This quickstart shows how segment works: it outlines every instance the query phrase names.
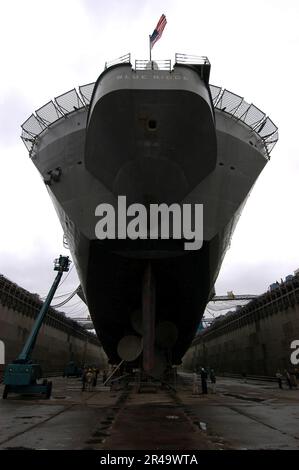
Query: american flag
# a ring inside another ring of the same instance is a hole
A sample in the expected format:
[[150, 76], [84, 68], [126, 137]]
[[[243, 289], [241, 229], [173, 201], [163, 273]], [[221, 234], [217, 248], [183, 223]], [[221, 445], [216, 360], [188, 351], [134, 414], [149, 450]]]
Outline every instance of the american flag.
[[162, 34], [167, 22], [166, 17], [163, 13], [161, 17], [158, 22], [158, 23], [151, 36], [150, 37], [150, 48], [152, 49], [155, 43], [161, 38]]

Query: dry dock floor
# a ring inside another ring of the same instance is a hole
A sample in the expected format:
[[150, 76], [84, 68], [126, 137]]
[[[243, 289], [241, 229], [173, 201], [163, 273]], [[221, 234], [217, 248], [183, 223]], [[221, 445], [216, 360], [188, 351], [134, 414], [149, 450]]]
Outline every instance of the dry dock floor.
[[[95, 390], [82, 392], [80, 379], [54, 378], [52, 398], [48, 400], [26, 397], [9, 396], [7, 400], [0, 399], [0, 449], [77, 449], [120, 450], [143, 449], [151, 450], [250, 449], [299, 449], [299, 389], [291, 390], [279, 390], [276, 383], [259, 381], [249, 381], [245, 384], [241, 379], [218, 378], [216, 393], [204, 396], [192, 393], [192, 374], [181, 373], [176, 394], [161, 389], [157, 392], [150, 390], [138, 393], [132, 389], [128, 391], [113, 391], [99, 383]], [[4, 386], [0, 385], [1, 397]]]

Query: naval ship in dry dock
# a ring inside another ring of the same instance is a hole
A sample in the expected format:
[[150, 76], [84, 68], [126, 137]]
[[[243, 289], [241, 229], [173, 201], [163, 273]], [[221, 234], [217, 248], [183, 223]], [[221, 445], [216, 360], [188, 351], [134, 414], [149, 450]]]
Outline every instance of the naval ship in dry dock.
[[[277, 127], [264, 112], [230, 91], [209, 84], [210, 64], [207, 58], [176, 54], [173, 67], [170, 61], [131, 61], [130, 54], [106, 65], [96, 82], [81, 86], [57, 97], [33, 113], [22, 126], [22, 138], [33, 162], [42, 176], [57, 212], [79, 276], [83, 293], [96, 330], [111, 363], [117, 365], [122, 359], [133, 360], [143, 350], [138, 359], [146, 371], [153, 374], [163, 371], [168, 364], [179, 364], [195, 334], [207, 303], [214, 296], [214, 285], [235, 226], [251, 189], [268, 160], [271, 151], [278, 139]], [[101, 203], [117, 205], [118, 196], [126, 196], [127, 204], [140, 203], [147, 207], [151, 204], [203, 204], [203, 244], [200, 250], [185, 251], [183, 239], [136, 239], [122, 238], [99, 240], [95, 234], [96, 218], [95, 209]]]

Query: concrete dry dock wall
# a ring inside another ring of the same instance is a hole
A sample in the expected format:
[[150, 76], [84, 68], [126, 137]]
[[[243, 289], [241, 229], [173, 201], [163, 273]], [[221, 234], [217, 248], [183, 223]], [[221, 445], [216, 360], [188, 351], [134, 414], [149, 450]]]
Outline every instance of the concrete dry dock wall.
[[265, 293], [236, 312], [214, 321], [212, 325], [197, 336], [185, 356], [183, 362], [183, 367], [188, 370], [193, 370], [201, 366], [211, 367], [220, 372], [232, 373], [271, 376], [275, 375], [277, 369], [293, 369], [297, 367], [291, 363], [290, 358], [292, 351], [290, 347], [292, 341], [299, 340], [299, 278], [296, 276], [290, 281], [281, 284], [273, 291]]
[[[45, 374], [58, 372], [62, 373], [63, 369], [67, 362], [74, 360], [78, 365], [89, 364], [95, 364], [102, 369], [107, 363], [107, 358], [96, 336], [86, 331], [77, 323], [51, 308], [39, 333], [32, 357], [40, 363]], [[37, 295], [32, 294], [0, 275], [0, 339], [5, 343], [5, 364], [17, 358], [32, 327], [34, 321], [40, 309], [42, 302]]]

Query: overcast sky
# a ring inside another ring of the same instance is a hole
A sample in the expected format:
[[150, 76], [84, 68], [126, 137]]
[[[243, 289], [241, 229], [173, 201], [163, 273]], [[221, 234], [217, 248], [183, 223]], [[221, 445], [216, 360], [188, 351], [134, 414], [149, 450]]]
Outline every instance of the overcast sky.
[[[53, 278], [52, 260], [61, 253], [68, 254], [62, 245], [62, 231], [46, 189], [20, 138], [20, 126], [32, 112], [54, 97], [76, 86], [95, 81], [102, 70], [105, 62], [131, 51], [133, 58], [144, 59], [148, 58], [148, 38], [162, 13], [167, 16], [167, 24], [161, 40], [157, 42], [153, 50], [153, 59], [173, 58], [175, 52], [209, 56], [212, 65], [210, 81], [242, 96], [270, 116], [279, 129], [280, 140], [272, 152], [272, 158], [257, 181], [239, 222], [216, 285], [216, 294], [225, 294], [229, 289], [237, 293], [260, 293], [266, 290], [269, 284], [299, 268], [298, 245], [299, 241], [298, 190], [299, 165], [298, 120], [299, 100], [298, 96], [299, 4], [298, 0], [252, 0], [248, 1], [218, 0], [207, 2], [196, 0], [108, 0], [11, 0], [1, 3], [1, 95], [0, 135], [1, 177], [0, 193], [1, 215], [0, 246], [0, 272], [25, 288], [42, 295], [46, 293]], [[58, 293], [70, 292], [78, 283], [74, 268]], [[68, 310], [80, 314], [85, 312], [84, 308], [74, 300]]]

